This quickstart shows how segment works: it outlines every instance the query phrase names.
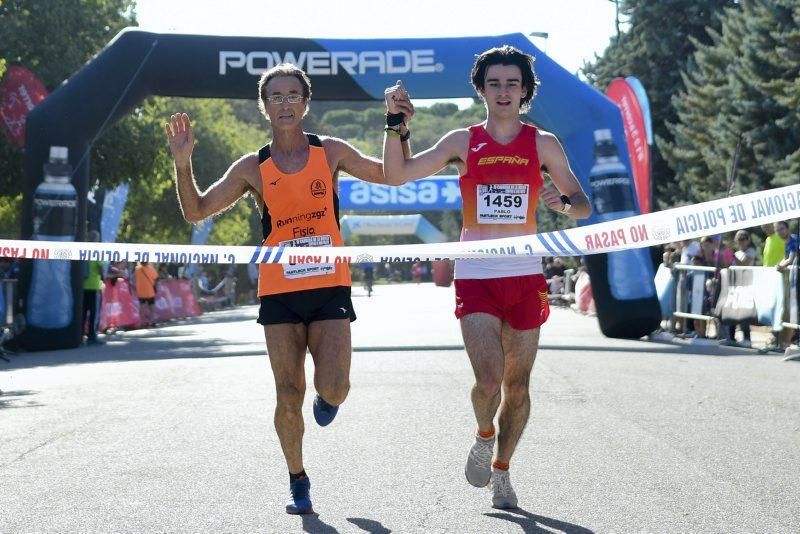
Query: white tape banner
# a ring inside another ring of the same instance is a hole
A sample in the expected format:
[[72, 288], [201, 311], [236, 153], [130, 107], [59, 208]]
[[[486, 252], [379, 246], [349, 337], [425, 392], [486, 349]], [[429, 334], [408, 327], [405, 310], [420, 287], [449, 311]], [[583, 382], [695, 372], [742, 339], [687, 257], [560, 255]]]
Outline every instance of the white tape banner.
[[43, 259], [90, 260], [166, 263], [219, 263], [232, 264], [265, 263], [297, 264], [304, 263], [336, 263], [395, 262], [471, 258], [500, 258], [512, 256], [578, 256], [651, 246], [754, 227], [763, 224], [800, 217], [800, 185], [793, 185], [591, 225], [546, 233], [482, 241], [380, 246], [311, 247], [284, 247], [101, 243], [19, 240], [0, 240], [0, 257]]

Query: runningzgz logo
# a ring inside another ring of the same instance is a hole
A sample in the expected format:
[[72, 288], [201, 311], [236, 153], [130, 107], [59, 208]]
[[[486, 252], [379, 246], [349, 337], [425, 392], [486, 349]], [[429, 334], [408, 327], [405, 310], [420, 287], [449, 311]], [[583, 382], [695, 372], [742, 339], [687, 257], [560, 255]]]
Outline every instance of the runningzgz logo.
[[337, 75], [342, 71], [351, 75], [364, 74], [369, 70], [375, 70], [381, 74], [431, 73], [444, 71], [443, 64], [435, 62], [434, 49], [421, 49], [419, 50], [386, 50], [382, 51], [370, 50], [358, 52], [352, 51], [304, 51], [297, 53], [290, 51], [283, 54], [276, 51], [253, 51], [249, 52], [224, 50], [219, 52], [219, 74], [225, 76], [231, 70], [244, 68], [250, 75], [258, 75], [280, 63], [291, 63], [304, 70], [309, 75]]

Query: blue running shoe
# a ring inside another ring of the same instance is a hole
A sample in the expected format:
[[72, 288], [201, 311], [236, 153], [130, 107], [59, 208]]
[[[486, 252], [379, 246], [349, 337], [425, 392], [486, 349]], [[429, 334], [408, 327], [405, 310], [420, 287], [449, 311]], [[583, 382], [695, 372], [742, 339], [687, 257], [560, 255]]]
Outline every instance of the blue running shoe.
[[286, 512], [289, 514], [308, 514], [313, 513], [313, 509], [310, 497], [310, 479], [306, 477], [295, 481], [290, 481], [290, 497], [286, 505]]
[[317, 393], [313, 405], [313, 412], [316, 422], [321, 426], [326, 426], [333, 421], [340, 407], [332, 405], [327, 402]]

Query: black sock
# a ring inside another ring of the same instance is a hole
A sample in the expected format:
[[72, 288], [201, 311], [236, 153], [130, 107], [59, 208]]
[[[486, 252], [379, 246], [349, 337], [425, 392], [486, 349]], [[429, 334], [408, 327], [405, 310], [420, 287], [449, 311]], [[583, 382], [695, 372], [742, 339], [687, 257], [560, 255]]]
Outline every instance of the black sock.
[[296, 481], [307, 477], [305, 470], [302, 470], [301, 472], [294, 474], [290, 472], [289, 474], [290, 478], [290, 482], [294, 482]]

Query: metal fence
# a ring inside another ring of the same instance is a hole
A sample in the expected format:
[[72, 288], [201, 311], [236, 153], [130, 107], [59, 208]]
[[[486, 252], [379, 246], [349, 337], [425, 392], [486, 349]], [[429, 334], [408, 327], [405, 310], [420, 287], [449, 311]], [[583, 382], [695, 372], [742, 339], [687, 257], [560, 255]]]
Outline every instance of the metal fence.
[[[798, 285], [800, 274], [796, 265], [790, 266], [785, 275], [772, 267], [737, 266], [721, 269], [712, 267], [676, 264], [669, 268], [662, 265], [657, 273], [656, 283], [667, 332], [681, 336], [693, 336], [693, 321], [704, 321], [709, 329], [708, 339], [721, 339], [725, 328], [743, 324], [770, 326], [776, 343], [761, 350], [782, 350], [783, 329], [800, 330], [800, 302], [798, 298]], [[789, 342], [786, 352], [787, 356], [800, 355], [800, 348], [793, 348]]]
[[[718, 326], [717, 318], [710, 314], [716, 303], [715, 288], [710, 286], [715, 282], [716, 268], [711, 267], [676, 264], [673, 269], [678, 273], [677, 287], [675, 293], [675, 303], [672, 318], [682, 319], [705, 320]], [[686, 321], [681, 321], [683, 332], [687, 332]]]

